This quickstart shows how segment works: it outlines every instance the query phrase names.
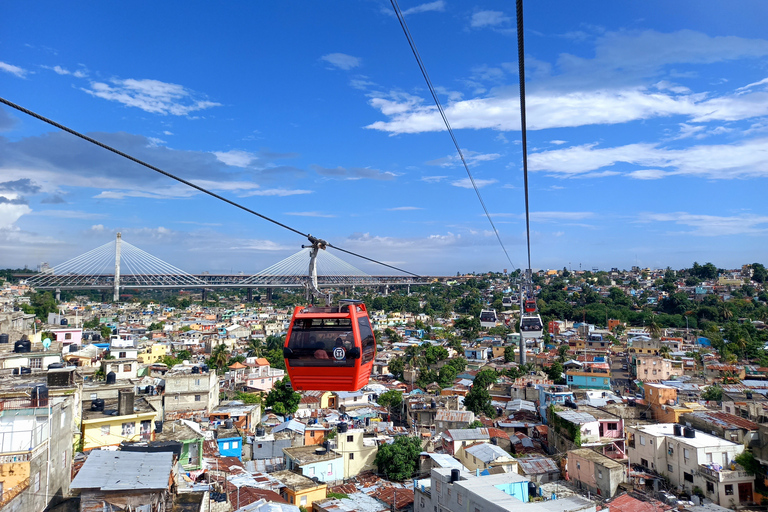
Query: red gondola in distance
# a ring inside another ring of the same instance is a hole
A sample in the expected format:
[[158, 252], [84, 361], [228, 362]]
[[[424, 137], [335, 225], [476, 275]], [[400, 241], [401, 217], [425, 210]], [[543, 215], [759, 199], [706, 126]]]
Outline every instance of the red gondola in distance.
[[357, 391], [368, 384], [376, 352], [376, 343], [365, 304], [360, 301], [350, 300], [341, 300], [338, 306], [319, 307], [315, 306], [297, 306], [294, 310], [283, 348], [286, 367], [293, 389], [297, 391], [315, 390], [328, 391]]

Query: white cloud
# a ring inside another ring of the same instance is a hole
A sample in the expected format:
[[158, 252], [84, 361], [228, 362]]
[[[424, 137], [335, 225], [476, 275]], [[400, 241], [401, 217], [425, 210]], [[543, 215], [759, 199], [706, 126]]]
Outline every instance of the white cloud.
[[78, 78], [84, 78], [88, 76], [87, 72], [83, 69], [79, 69], [74, 71], [69, 70], [60, 66], [56, 65], [57, 66], [51, 67], [43, 66], [44, 68], [53, 70], [56, 73], [60, 75], [70, 75], [74, 76]]
[[[456, 187], [471, 189], [473, 188], [472, 181], [468, 178], [462, 178], [464, 179], [454, 181], [450, 184]], [[477, 188], [482, 188], [489, 185], [494, 184], [499, 181], [495, 179], [474, 179], [474, 183]]]
[[[468, 166], [473, 166], [480, 162], [491, 161], [495, 160], [501, 157], [501, 155], [497, 153], [482, 154], [464, 149], [462, 153]], [[454, 167], [463, 165], [460, 157], [456, 154], [449, 154], [447, 156], [426, 162], [427, 165], [432, 165], [444, 167]]]
[[150, 79], [111, 79], [109, 84], [102, 82], [92, 82], [89, 89], [83, 89], [88, 94], [111, 101], [115, 101], [131, 107], [135, 107], [150, 113], [181, 116], [221, 105], [220, 103], [195, 98], [196, 95], [182, 86]]
[[55, 217], [56, 218], [81, 219], [96, 219], [105, 217], [105, 214], [71, 210], [39, 210], [33, 213], [34, 215]]
[[338, 68], [344, 70], [349, 70], [360, 66], [361, 62], [360, 58], [341, 53], [333, 53], [322, 56], [321, 60], [325, 61]]
[[512, 20], [502, 12], [487, 10], [485, 11], [480, 11], [473, 14], [471, 20], [470, 25], [472, 28], [491, 27], [496, 27], [508, 24]]
[[213, 152], [216, 156], [218, 160], [227, 165], [244, 168], [259, 160], [258, 156], [250, 152], [238, 150], [231, 150], [227, 152]]
[[286, 215], [306, 217], [329, 218], [335, 218], [336, 215], [313, 211], [306, 212], [285, 212]]
[[[645, 213], [640, 215], [638, 221], [642, 223], [655, 222], [671, 222], [677, 225], [689, 227], [691, 231], [683, 231], [682, 233], [699, 236], [755, 235], [763, 235], [768, 234], [768, 216], [761, 215], [745, 214], [730, 217], [709, 215], [701, 215], [684, 212], [674, 212], [672, 213]], [[674, 232], [678, 234], [682, 232]]]
[[656, 179], [662, 176], [662, 172], [667, 175], [686, 175], [703, 177], [713, 179], [726, 179], [768, 176], [768, 138], [759, 138], [731, 144], [713, 145], [698, 145], [683, 149], [666, 149], [654, 144], [632, 144], [609, 148], [599, 148], [592, 144], [536, 153], [529, 155], [529, 170], [547, 172], [563, 177], [588, 177], [605, 176], [607, 172], [616, 175], [619, 171], [599, 171], [600, 169], [621, 163], [644, 167], [655, 168], [634, 170], [627, 173], [631, 177], [641, 179]]
[[757, 82], [751, 83], [745, 86], [736, 89], [736, 91], [740, 93], [757, 86], [764, 85], [768, 85], [768, 77]]
[[445, 10], [445, 5], [444, 0], [437, 0], [429, 3], [421, 4], [405, 10], [401, 12], [405, 16], [413, 14], [433, 11], [437, 11], [441, 12]]
[[449, 177], [447, 176], [423, 176], [420, 180], [425, 182], [428, 183], [437, 183], [442, 181], [447, 178]]
[[4, 71], [12, 74], [20, 78], [25, 78], [28, 73], [28, 71], [20, 67], [13, 65], [0, 61], [0, 71]]
[[288, 189], [276, 188], [274, 189], [262, 189], [249, 192], [240, 195], [241, 197], [262, 196], [271, 196], [284, 197], [296, 195], [301, 195], [310, 194], [314, 192], [310, 190], [296, 189]]
[[400, 207], [388, 208], [387, 211], [408, 211], [419, 210], [423, 210], [424, 208], [412, 206], [404, 206]]

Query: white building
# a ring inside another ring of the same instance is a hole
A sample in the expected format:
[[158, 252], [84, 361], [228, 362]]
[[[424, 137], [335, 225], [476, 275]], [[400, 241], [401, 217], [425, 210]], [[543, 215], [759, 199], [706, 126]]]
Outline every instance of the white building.
[[704, 492], [705, 497], [722, 506], [734, 508], [741, 503], [753, 501], [754, 476], [748, 474], [734, 465], [734, 458], [744, 451], [744, 446], [677, 424], [667, 423], [651, 425], [627, 427], [629, 457], [632, 463], [640, 464], [658, 473], [669, 477], [671, 484], [691, 492], [695, 486]]

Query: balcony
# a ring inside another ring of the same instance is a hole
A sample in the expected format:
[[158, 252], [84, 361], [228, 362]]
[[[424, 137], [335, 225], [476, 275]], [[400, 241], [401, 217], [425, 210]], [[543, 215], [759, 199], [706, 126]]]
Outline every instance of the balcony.
[[699, 469], [700, 473], [707, 479], [717, 482], [740, 481], [750, 481], [754, 480], [754, 475], [751, 475], [745, 471], [741, 470], [730, 470], [725, 468], [719, 469], [714, 469], [720, 466], [709, 467], [708, 465], [700, 464]]

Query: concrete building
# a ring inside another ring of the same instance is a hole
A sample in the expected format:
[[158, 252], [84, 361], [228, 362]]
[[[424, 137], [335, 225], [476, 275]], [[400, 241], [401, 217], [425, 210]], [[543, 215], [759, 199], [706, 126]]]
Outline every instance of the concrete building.
[[617, 493], [618, 485], [626, 481], [626, 469], [624, 465], [587, 448], [568, 451], [567, 457], [567, 474], [576, 484], [579, 489], [585, 489], [593, 493], [606, 498], [612, 497]]
[[[166, 420], [185, 419], [207, 416], [219, 403], [219, 380], [215, 372], [204, 372], [197, 367], [178, 365], [165, 374], [165, 383], [164, 406]], [[198, 373], [193, 373], [193, 368], [198, 368]]]
[[286, 470], [291, 470], [299, 473], [309, 478], [317, 478], [321, 482], [332, 482], [341, 481], [343, 477], [344, 465], [342, 456], [338, 453], [321, 448], [314, 445], [309, 446], [301, 446], [282, 449], [285, 457]]
[[327, 483], [317, 483], [310, 478], [288, 470], [276, 472], [270, 475], [279, 480], [284, 486], [280, 491], [280, 495], [289, 503], [298, 506], [304, 507], [308, 510], [312, 510], [312, 504], [316, 501], [320, 501], [325, 499], [327, 494]]
[[717, 504], [731, 508], [753, 500], [754, 476], [746, 473], [733, 462], [736, 456], [744, 451], [744, 446], [690, 428], [684, 429], [680, 424], [661, 424], [627, 427], [629, 456], [633, 463], [637, 463], [659, 473], [664, 473], [669, 479], [671, 484], [683, 488], [690, 493], [694, 487], [700, 488], [706, 497]]
[[529, 492], [530, 479], [515, 473], [506, 473], [476, 476], [475, 474], [448, 469], [437, 468], [432, 470], [430, 478], [418, 481], [415, 487], [413, 508], [414, 512], [462, 512], [470, 511], [495, 512], [555, 512], [596, 512], [596, 504], [577, 495], [564, 496], [555, 500], [547, 499], [532, 502]]
[[0, 399], [0, 507], [3, 511], [20, 512], [31, 510], [44, 510], [50, 505], [54, 505], [68, 496], [70, 487], [73, 440], [72, 426], [76, 403], [71, 395], [66, 397], [36, 398], [21, 394]]
[[758, 433], [759, 425], [752, 421], [730, 414], [719, 411], [697, 411], [681, 415], [681, 422], [696, 429], [739, 444], [743, 444], [748, 446], [754, 441], [758, 439]]
[[80, 511], [105, 510], [167, 510], [166, 505], [173, 502], [171, 490], [173, 462], [173, 454], [169, 452], [148, 453], [117, 451], [94, 451], [88, 457], [72, 483], [71, 488], [80, 492]]
[[152, 441], [154, 437], [153, 422], [162, 419], [159, 412], [143, 397], [136, 397], [133, 389], [121, 389], [117, 399], [107, 399], [99, 405], [98, 400], [92, 401], [90, 407], [84, 402], [82, 415], [82, 449], [86, 451], [109, 446], [116, 446], [123, 442]]
[[469, 471], [479, 470], [481, 471], [496, 467], [504, 468], [505, 471], [517, 473], [517, 460], [499, 446], [482, 442], [481, 442], [459, 449], [455, 456]]
[[557, 451], [563, 452], [577, 448], [588, 447], [614, 459], [622, 460], [626, 458], [626, 452], [624, 430], [624, 420], [604, 410], [588, 406], [580, 406], [578, 410], [567, 409], [559, 411], [555, 408], [551, 408], [547, 411], [549, 424], [548, 435], [548, 446], [551, 454]]
[[352, 478], [362, 472], [375, 469], [374, 460], [378, 450], [377, 445], [373, 437], [366, 437], [363, 429], [352, 429], [345, 432], [339, 432], [335, 438], [336, 447], [332, 450], [341, 455], [343, 462], [343, 479]]
[[638, 354], [633, 356], [632, 361], [632, 375], [638, 379], [643, 381], [652, 380], [669, 380], [684, 375], [684, 365], [682, 360], [678, 361], [664, 358], [660, 356], [648, 354]]

